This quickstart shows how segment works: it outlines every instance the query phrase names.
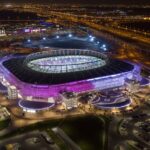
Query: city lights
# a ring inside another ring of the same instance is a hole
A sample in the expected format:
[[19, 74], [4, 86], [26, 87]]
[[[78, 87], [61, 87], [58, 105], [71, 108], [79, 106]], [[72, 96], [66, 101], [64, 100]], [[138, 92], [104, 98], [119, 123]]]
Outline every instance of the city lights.
[[[25, 149], [29, 150], [36, 149], [45, 149], [99, 150], [149, 150], [150, 138], [148, 134], [150, 130], [149, 126], [150, 122], [150, 58], [150, 3], [145, 0], [134, 0], [130, 1], [118, 0], [80, 0], [76, 1], [70, 0], [36, 0], [32, 0], [25, 2], [28, 0], [0, 0], [0, 150], [5, 149]], [[12, 5], [9, 1], [13, 1]]]

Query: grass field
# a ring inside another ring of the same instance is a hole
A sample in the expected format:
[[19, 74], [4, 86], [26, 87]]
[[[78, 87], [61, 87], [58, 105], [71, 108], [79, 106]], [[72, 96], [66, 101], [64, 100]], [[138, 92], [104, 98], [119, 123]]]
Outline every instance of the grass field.
[[102, 146], [102, 138], [103, 126], [101, 121], [95, 117], [90, 116], [90, 117], [77, 118], [65, 121], [61, 127], [68, 135], [69, 137], [81, 147], [81, 149], [85, 150], [100, 149]]
[[10, 137], [35, 130], [44, 130], [48, 132], [48, 133], [56, 143], [62, 150], [66, 150], [68, 149], [64, 142], [60, 139], [53, 133], [51, 129], [54, 127], [59, 127], [64, 130], [64, 131], [74, 142], [80, 146], [82, 150], [107, 150], [108, 139], [108, 135], [109, 123], [110, 121], [108, 117], [101, 116], [97, 116], [87, 115], [89, 116], [75, 117], [71, 117], [59, 120], [50, 120], [42, 122], [41, 122], [28, 126], [17, 129], [6, 135], [0, 138], [1, 139]]
[[[107, 150], [107, 146], [108, 136], [106, 132], [107, 132], [109, 122], [107, 120], [109, 119], [104, 118], [103, 117], [103, 121], [100, 118], [95, 116], [84, 116], [86, 117], [81, 117], [68, 119], [64, 120], [65, 121], [61, 124], [60, 128], [62, 128], [69, 137], [76, 143], [80, 146], [82, 150], [96, 150], [100, 149], [103, 150]], [[104, 122], [105, 120], [105, 124], [104, 126]]]
[[4, 128], [8, 127], [8, 126], [10, 122], [10, 120], [8, 119], [6, 120], [0, 121], [0, 130], [4, 129]]

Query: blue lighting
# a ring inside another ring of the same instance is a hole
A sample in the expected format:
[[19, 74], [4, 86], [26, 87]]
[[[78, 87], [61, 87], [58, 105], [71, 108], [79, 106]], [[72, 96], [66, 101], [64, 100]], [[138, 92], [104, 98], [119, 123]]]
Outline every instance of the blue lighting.
[[28, 38], [27, 42], [31, 42], [30, 38], [29, 40]]
[[57, 35], [56, 38], [59, 39], [61, 37]]
[[107, 50], [106, 46], [105, 48], [103, 48], [104, 51], [108, 51]]
[[70, 34], [67, 36], [71, 38], [71, 37], [74, 35]]
[[101, 47], [102, 50], [107, 51], [107, 48], [105, 44], [104, 43]]
[[100, 44], [99, 40], [98, 42], [97, 40], [97, 44]]
[[103, 43], [102, 48], [106, 48], [106, 45], [104, 44]]
[[46, 40], [46, 37], [43, 37], [43, 40]]
[[92, 43], [94, 41], [94, 37], [91, 37], [90, 40]]
[[92, 43], [94, 41], [95, 37], [91, 35], [89, 35], [89, 39]]

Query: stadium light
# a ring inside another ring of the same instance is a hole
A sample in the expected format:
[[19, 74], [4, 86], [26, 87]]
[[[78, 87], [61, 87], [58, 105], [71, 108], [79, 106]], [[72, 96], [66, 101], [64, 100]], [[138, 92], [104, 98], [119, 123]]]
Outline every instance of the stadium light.
[[104, 44], [100, 47], [105, 51], [107, 51], [107, 49], [106, 44]]
[[90, 40], [92, 43], [94, 41], [94, 37], [91, 37]]
[[46, 37], [43, 37], [43, 40], [46, 40]]
[[56, 38], [59, 39], [61, 37], [57, 35]]
[[71, 38], [72, 36], [72, 34], [69, 34], [68, 37]]
[[31, 42], [30, 38], [29, 40], [28, 38], [27, 42]]
[[105, 51], [107, 51], [107, 48], [105, 47], [102, 49]]
[[103, 43], [102, 48], [106, 48], [106, 45], [104, 44]]

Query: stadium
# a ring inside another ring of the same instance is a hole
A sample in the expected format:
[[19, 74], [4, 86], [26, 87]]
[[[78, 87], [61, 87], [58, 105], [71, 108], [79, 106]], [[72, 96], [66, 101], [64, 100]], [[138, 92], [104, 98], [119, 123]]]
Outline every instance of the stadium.
[[113, 44], [112, 43], [107, 41], [106, 39], [102, 39], [101, 37], [97, 37], [90, 35], [84, 33], [84, 35], [81, 35], [77, 33], [70, 33], [62, 34], [55, 32], [52, 35], [40, 37], [34, 38], [30, 38], [26, 39], [19, 43], [18, 42], [11, 44], [14, 45], [18, 45], [18, 44], [22, 47], [36, 49], [56, 48], [71, 49], [86, 49], [100, 51], [109, 52], [116, 48], [117, 46]]
[[[126, 79], [131, 79], [140, 80], [140, 67], [134, 64], [114, 59], [108, 58], [105, 54], [95, 51], [75, 49], [59, 49], [57, 50], [52, 50], [40, 52], [35, 53], [27, 55], [18, 55], [20, 54], [6, 56], [2, 59], [0, 65], [1, 83], [8, 88], [8, 96], [11, 99], [20, 99], [19, 106], [24, 108], [25, 107], [31, 109], [32, 107], [36, 109], [51, 108], [56, 104], [60, 102], [60, 99], [63, 92], [82, 93], [98, 89], [99, 90], [109, 89], [117, 87], [122, 87], [125, 83]], [[40, 108], [38, 102], [40, 102]], [[29, 100], [27, 105], [27, 100]], [[35, 103], [32, 102], [35, 101]]]

